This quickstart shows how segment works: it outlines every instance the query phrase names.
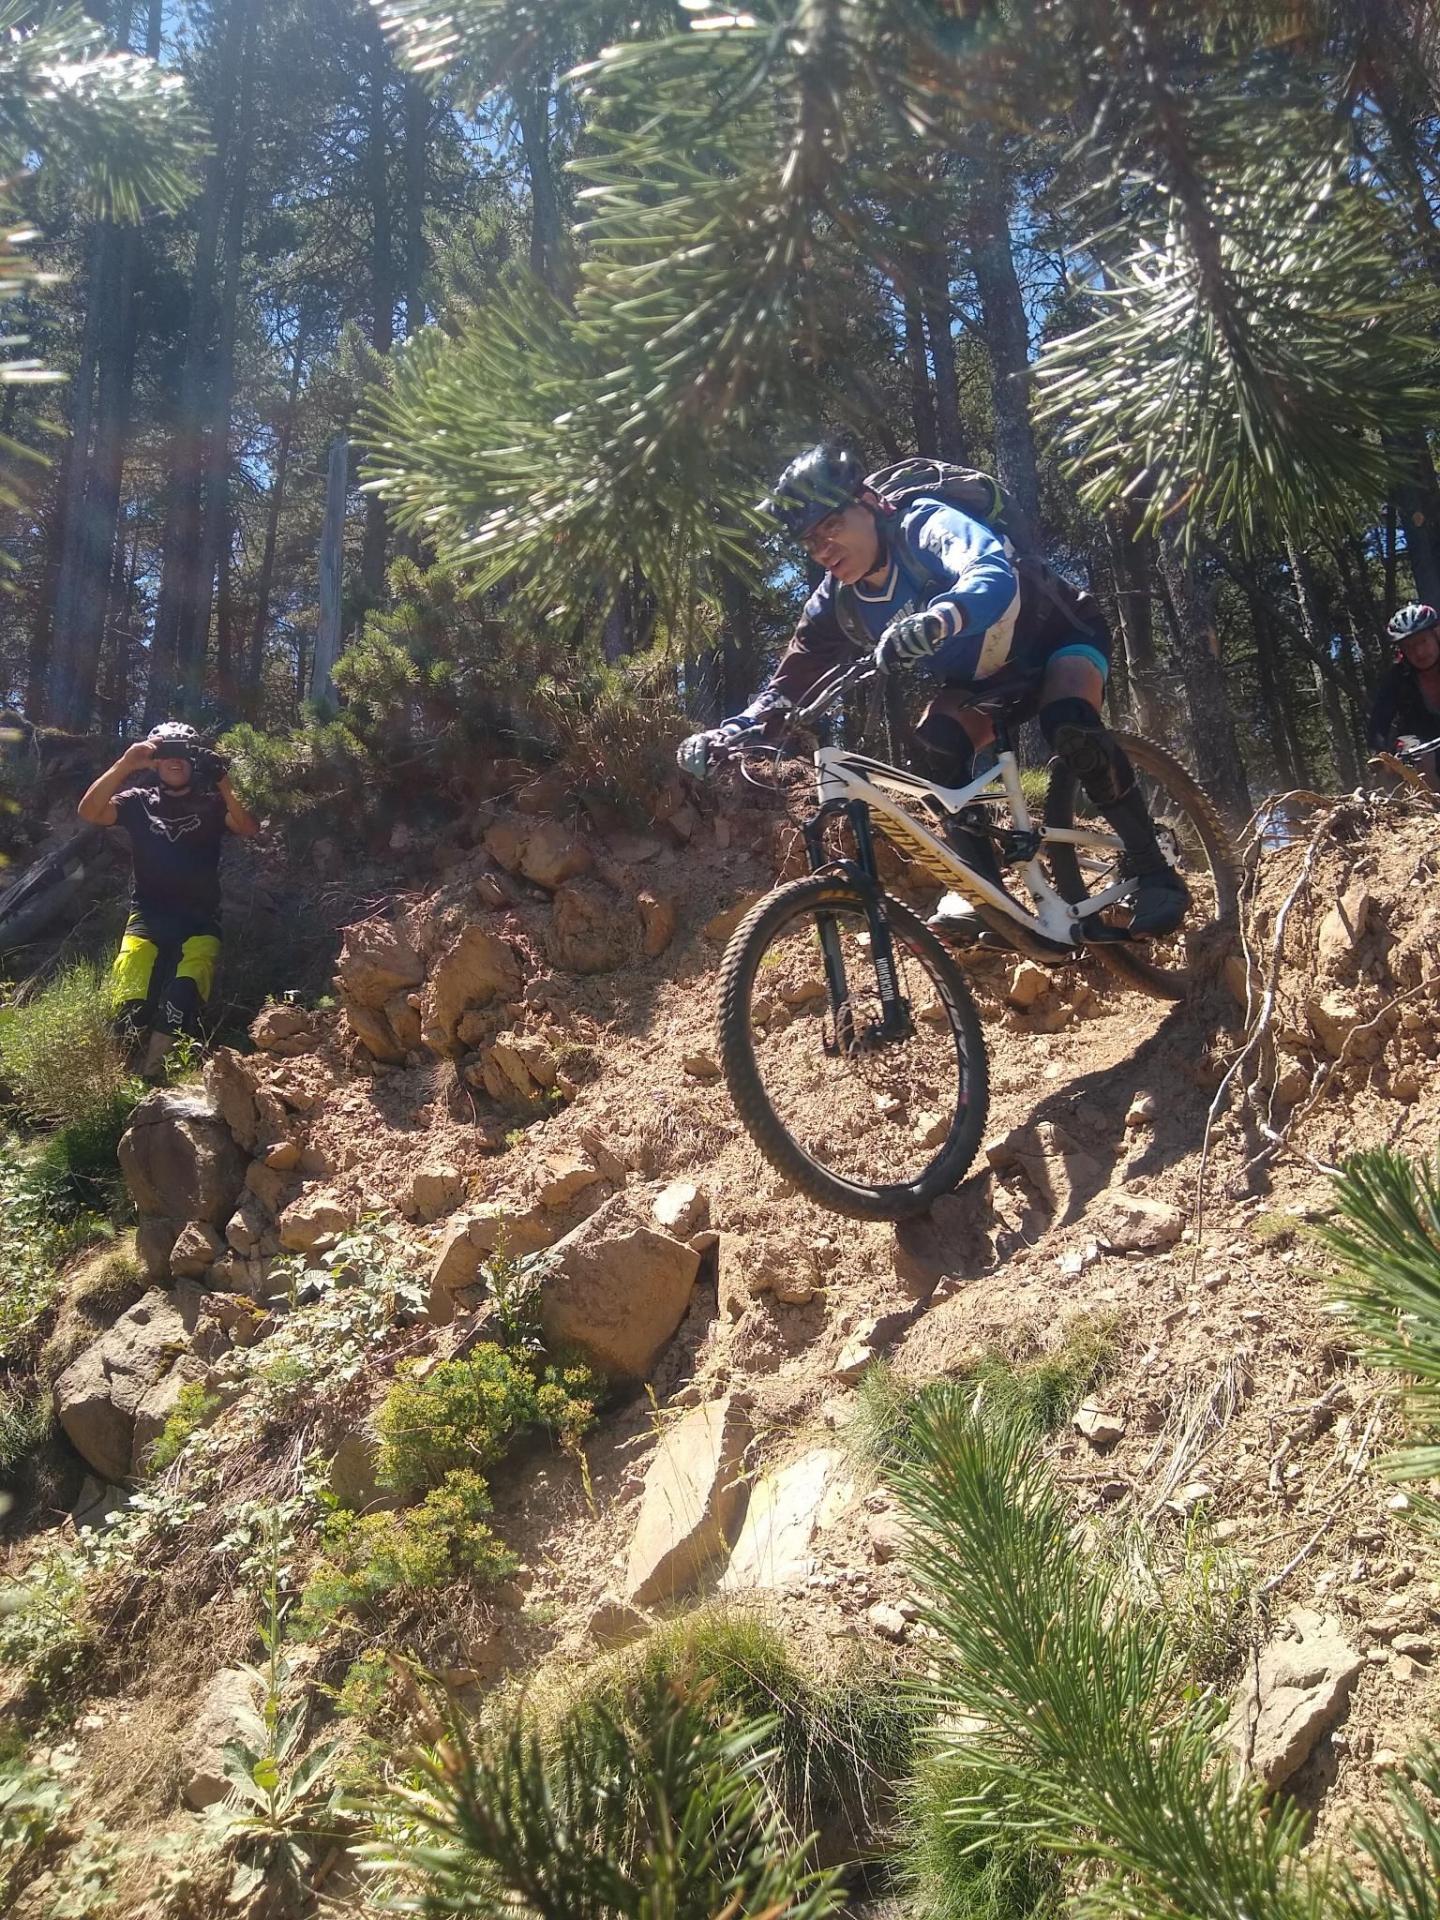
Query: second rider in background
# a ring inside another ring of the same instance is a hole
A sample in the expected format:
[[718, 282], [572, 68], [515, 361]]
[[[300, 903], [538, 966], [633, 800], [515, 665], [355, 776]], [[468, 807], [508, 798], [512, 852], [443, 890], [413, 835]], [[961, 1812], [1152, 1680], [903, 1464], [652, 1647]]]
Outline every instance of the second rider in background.
[[[1426, 603], [1413, 603], [1399, 608], [1388, 623], [1387, 633], [1396, 646], [1396, 661], [1378, 689], [1371, 711], [1368, 728], [1370, 744], [1379, 751], [1409, 751], [1440, 736], [1440, 612]], [[1432, 787], [1440, 787], [1435, 752], [1416, 763]]]
[[[1112, 640], [1096, 601], [1035, 563], [1018, 561], [1002, 534], [938, 497], [893, 504], [869, 487], [856, 455], [817, 446], [789, 464], [764, 508], [826, 573], [806, 604], [788, 647], [761, 694], [739, 715], [685, 740], [678, 753], [680, 767], [698, 778], [746, 728], [784, 716], [833, 667], [867, 643], [881, 672], [921, 669], [939, 686], [913, 732], [920, 769], [937, 784], [958, 789], [974, 778], [976, 754], [994, 740], [993, 717], [973, 704], [981, 698], [1015, 724], [1036, 714], [1049, 749], [1071, 767], [1092, 804], [1121, 840], [1136, 899], [1130, 931], [1139, 936], [1166, 935], [1178, 927], [1189, 904], [1189, 892], [1162, 852], [1129, 761], [1100, 718]], [[930, 925], [958, 944], [974, 944], [982, 925], [961, 895], [945, 894]], [[952, 821], [946, 833], [971, 866], [998, 885], [1004, 884], [990, 838]]]

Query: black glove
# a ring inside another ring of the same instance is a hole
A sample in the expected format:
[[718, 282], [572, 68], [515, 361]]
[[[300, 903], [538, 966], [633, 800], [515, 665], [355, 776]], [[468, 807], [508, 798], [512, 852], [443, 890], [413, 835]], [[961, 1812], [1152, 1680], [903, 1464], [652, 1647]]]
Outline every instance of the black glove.
[[943, 644], [948, 632], [946, 620], [938, 613], [922, 611], [901, 616], [887, 626], [874, 650], [874, 666], [882, 673], [909, 666], [929, 657]]
[[214, 787], [229, 770], [229, 762], [222, 756], [208, 748], [201, 748], [192, 759], [192, 782], [203, 787]]

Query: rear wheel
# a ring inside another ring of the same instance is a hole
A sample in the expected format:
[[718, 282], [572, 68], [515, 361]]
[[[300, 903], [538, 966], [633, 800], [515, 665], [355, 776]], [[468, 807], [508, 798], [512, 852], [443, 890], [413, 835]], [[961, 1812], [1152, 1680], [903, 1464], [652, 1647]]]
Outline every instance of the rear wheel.
[[[852, 1217], [893, 1221], [922, 1212], [964, 1178], [983, 1135], [988, 1095], [986, 1056], [979, 1018], [962, 974], [939, 940], [908, 909], [886, 896], [885, 911], [894, 948], [898, 988], [910, 1011], [902, 1033], [886, 1038], [865, 893], [842, 880], [813, 875], [776, 890], [752, 910], [731, 940], [723, 965], [720, 1044], [726, 1081], [742, 1122], [769, 1163], [813, 1200]], [[829, 937], [842, 982], [838, 1006], [827, 979], [821, 935]]]
[[[1193, 899], [1183, 922], [1174, 934], [1142, 944], [1102, 943], [1093, 949], [1114, 974], [1158, 998], [1178, 1001], [1194, 986], [1202, 958], [1216, 954], [1238, 926], [1239, 871], [1234, 850], [1212, 802], [1185, 768], [1167, 751], [1142, 737], [1114, 734], [1132, 764], [1163, 852], [1185, 881]], [[1115, 884], [1121, 873], [1121, 854], [1054, 844], [1045, 849], [1055, 886], [1067, 902], [1074, 904]], [[1046, 827], [1092, 827], [1103, 833], [1110, 830], [1068, 766], [1057, 760], [1052, 767], [1045, 808]], [[1118, 907], [1100, 918], [1122, 929], [1129, 922], [1129, 911]]]

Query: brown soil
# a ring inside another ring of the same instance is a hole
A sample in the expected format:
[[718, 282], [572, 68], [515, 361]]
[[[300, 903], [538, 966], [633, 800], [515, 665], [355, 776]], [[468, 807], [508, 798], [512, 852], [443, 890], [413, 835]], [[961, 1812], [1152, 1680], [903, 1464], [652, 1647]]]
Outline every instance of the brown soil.
[[[621, 894], [643, 887], [676, 899], [682, 932], [662, 958], [591, 979], [549, 972], [541, 959], [548, 902], [536, 892], [480, 917], [472, 903], [484, 856], [456, 849], [439, 891], [404, 902], [413, 924], [479, 917], [526, 953], [529, 984], [514, 1022], [551, 1041], [592, 1048], [600, 1069], [568, 1105], [548, 1106], [505, 1145], [506, 1117], [462, 1087], [450, 1062], [380, 1069], [340, 1034], [285, 1069], [315, 1088], [308, 1140], [334, 1169], [328, 1183], [367, 1210], [398, 1206], [419, 1169], [448, 1162], [464, 1173], [471, 1200], [534, 1196], [555, 1163], [587, 1161], [596, 1140], [633, 1166], [635, 1191], [682, 1176], [705, 1189], [724, 1259], [786, 1277], [797, 1304], [744, 1293], [738, 1319], [721, 1314], [712, 1259], [653, 1389], [608, 1415], [587, 1445], [589, 1486], [572, 1460], [539, 1448], [498, 1479], [496, 1525], [530, 1570], [522, 1610], [479, 1602], [426, 1649], [480, 1691], [502, 1674], [567, 1673], [598, 1655], [586, 1625], [598, 1601], [617, 1592], [654, 1432], [669, 1410], [738, 1386], [754, 1396], [755, 1471], [819, 1442], [843, 1444], [857, 1396], [833, 1374], [841, 1348], [861, 1323], [899, 1312], [891, 1364], [917, 1382], [955, 1372], [988, 1348], [1018, 1355], [1053, 1347], [1078, 1316], [1115, 1324], [1119, 1362], [1099, 1397], [1126, 1422], [1124, 1437], [1103, 1457], [1074, 1431], [1059, 1436], [1053, 1456], [1080, 1515], [1107, 1535], [1139, 1522], [1163, 1571], [1185, 1555], [1188, 1511], [1200, 1504], [1224, 1547], [1251, 1568], [1260, 1637], [1295, 1604], [1337, 1613], [1367, 1660], [1348, 1712], [1296, 1783], [1325, 1839], [1339, 1840], [1385, 1782], [1375, 1756], [1407, 1750], [1440, 1710], [1432, 1667], [1389, 1651], [1395, 1632], [1432, 1637], [1440, 1627], [1440, 1583], [1375, 1462], [1402, 1434], [1391, 1385], [1356, 1364], [1343, 1326], [1327, 1308], [1327, 1259], [1308, 1229], [1331, 1203], [1327, 1166], [1361, 1146], [1430, 1152], [1440, 1114], [1432, 1063], [1440, 1053], [1440, 970], [1433, 814], [1350, 801], [1315, 821], [1319, 834], [1252, 859], [1247, 884], [1250, 980], [1264, 992], [1281, 908], [1304, 875], [1285, 923], [1276, 1008], [1214, 1115], [1217, 1080], [1247, 1045], [1243, 1015], [1223, 985], [1179, 1010], [1141, 998], [1085, 966], [1060, 979], [1038, 1018], [1006, 1009], [1012, 963], [990, 957], [970, 967], [991, 1053], [991, 1140], [1011, 1135], [1011, 1173], [979, 1168], [926, 1219], [897, 1228], [836, 1218], [786, 1190], [739, 1127], [722, 1084], [682, 1067], [696, 1053], [713, 1055], [720, 946], [699, 931], [712, 915], [773, 880], [777, 821], [756, 805], [701, 823], [687, 846], [662, 837], [594, 843], [603, 878]], [[816, 1571], [801, 1588], [759, 1602], [826, 1669], [859, 1647], [901, 1667], [924, 1665], [922, 1636], [896, 1648], [877, 1638], [866, 1609], [909, 1594], [903, 1565], [874, 1559], [870, 1531], [885, 1501], [856, 1460], [854, 1504], [816, 1537]], [[126, 1764], [126, 1738], [168, 1744], [186, 1692], [234, 1650], [225, 1630], [210, 1661], [155, 1657], [122, 1691], [84, 1705], [73, 1763], [102, 1810], [135, 1824], [180, 1820], [164, 1763]], [[1179, 1208], [1187, 1222], [1181, 1242], [1160, 1252], [1118, 1253], [1099, 1226], [1116, 1192]], [[1325, 994], [1358, 1032], [1334, 1061], [1306, 1009]], [[1366, 932], [1347, 947], [1326, 916], [1359, 887], [1368, 895]], [[601, 1181], [570, 1202], [559, 1222], [572, 1225], [614, 1190]], [[443, 1223], [408, 1229], [423, 1260], [442, 1242]], [[443, 1353], [466, 1336], [464, 1317], [425, 1338]], [[808, 1016], [780, 1029], [784, 1047]]]

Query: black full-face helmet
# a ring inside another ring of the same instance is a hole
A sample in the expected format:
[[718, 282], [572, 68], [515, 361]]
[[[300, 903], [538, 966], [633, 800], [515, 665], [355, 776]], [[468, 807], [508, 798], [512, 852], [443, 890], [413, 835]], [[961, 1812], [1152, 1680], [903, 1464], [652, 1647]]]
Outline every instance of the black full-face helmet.
[[187, 760], [193, 767], [202, 749], [200, 736], [194, 727], [182, 722], [164, 722], [153, 727], [146, 739], [158, 758], [171, 758]]
[[786, 467], [770, 496], [761, 503], [761, 509], [794, 539], [803, 540], [823, 519], [857, 502], [864, 487], [866, 475], [858, 457], [848, 450], [818, 445], [801, 454]]

